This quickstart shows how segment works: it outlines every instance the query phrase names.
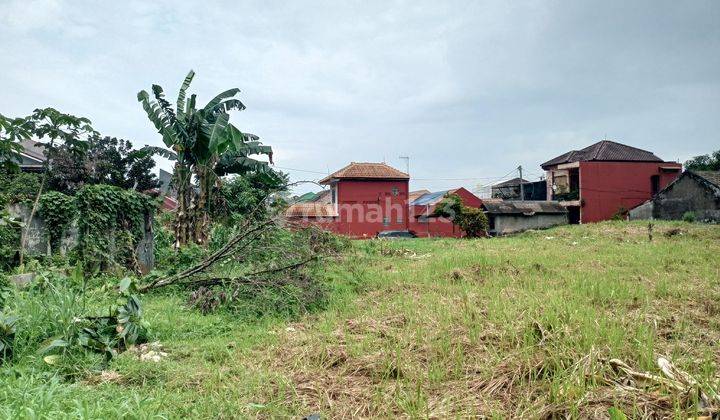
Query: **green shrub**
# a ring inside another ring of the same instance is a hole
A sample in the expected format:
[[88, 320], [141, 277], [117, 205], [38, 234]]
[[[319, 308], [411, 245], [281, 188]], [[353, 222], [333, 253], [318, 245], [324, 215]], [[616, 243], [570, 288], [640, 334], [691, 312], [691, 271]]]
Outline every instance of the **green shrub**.
[[682, 216], [682, 220], [689, 223], [692, 223], [696, 221], [696, 217], [695, 213], [691, 211], [686, 211]]
[[20, 222], [10, 217], [9, 213], [3, 209], [0, 212], [0, 271], [7, 271], [15, 266], [16, 259], [20, 245], [20, 231], [22, 226]]

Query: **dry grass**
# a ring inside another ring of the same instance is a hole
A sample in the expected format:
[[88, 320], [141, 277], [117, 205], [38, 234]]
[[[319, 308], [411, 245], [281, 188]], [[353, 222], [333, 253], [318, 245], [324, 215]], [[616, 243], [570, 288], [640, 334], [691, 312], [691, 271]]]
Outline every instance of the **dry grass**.
[[[290, 331], [280, 330], [278, 343], [268, 352], [264, 349], [255, 355], [268, 369], [289, 378], [294, 390], [285, 396], [288, 403], [331, 417], [428, 417], [606, 418], [621, 413], [637, 418], [671, 418], [710, 413], [714, 408], [697, 405], [697, 398], [656, 383], [639, 383], [608, 364], [610, 358], [620, 358], [639, 370], [657, 372], [655, 357], [665, 354], [710, 388], [718, 389], [718, 362], [720, 358], [718, 267], [719, 227], [656, 225], [654, 241], [649, 243], [645, 225], [609, 223], [592, 226], [565, 228], [502, 239], [474, 241], [422, 241], [385, 243], [375, 255], [372, 243], [358, 244], [370, 257], [359, 257], [367, 267], [362, 274], [374, 287], [349, 305], [323, 317], [294, 325]], [[417, 261], [413, 256], [430, 254], [434, 257]]]

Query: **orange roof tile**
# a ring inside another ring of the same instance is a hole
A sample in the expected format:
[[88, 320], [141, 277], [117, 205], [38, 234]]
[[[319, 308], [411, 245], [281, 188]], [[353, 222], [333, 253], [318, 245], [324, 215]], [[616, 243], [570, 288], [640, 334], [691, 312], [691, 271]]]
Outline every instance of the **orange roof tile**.
[[394, 168], [384, 163], [356, 162], [352, 163], [330, 175], [324, 178], [319, 182], [322, 184], [327, 184], [333, 179], [345, 179], [349, 178], [362, 179], [409, 179], [409, 175]]

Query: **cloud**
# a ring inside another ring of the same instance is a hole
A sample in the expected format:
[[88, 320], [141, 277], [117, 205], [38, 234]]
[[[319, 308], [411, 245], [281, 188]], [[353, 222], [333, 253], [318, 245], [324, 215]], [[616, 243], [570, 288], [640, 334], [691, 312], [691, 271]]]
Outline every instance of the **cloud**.
[[[682, 159], [717, 148], [720, 107], [720, 2], [700, 1], [681, 4], [667, 1], [605, 2], [398, 1], [392, 2], [217, 2], [198, 8], [196, 2], [163, 0], [102, 3], [87, 1], [35, 0], [5, 2], [0, 12], [0, 34], [3, 44], [0, 109], [4, 114], [23, 115], [40, 106], [52, 106], [91, 118], [102, 133], [129, 138], [139, 144], [160, 144], [160, 140], [135, 99], [136, 92], [158, 82], [172, 96], [190, 67], [198, 73], [192, 88], [203, 101], [232, 86], [240, 87], [247, 110], [232, 116], [240, 127], [258, 134], [276, 149], [277, 165], [322, 172], [339, 168], [350, 161], [383, 160], [402, 168], [398, 155], [410, 155], [414, 177], [427, 179], [412, 186], [440, 189], [463, 185], [471, 187], [487, 178], [502, 175], [522, 164], [528, 173], [539, 172], [539, 163], [573, 148], [580, 148], [606, 137], [651, 150], [668, 159]], [[306, 178], [311, 172], [291, 172], [293, 177]]]

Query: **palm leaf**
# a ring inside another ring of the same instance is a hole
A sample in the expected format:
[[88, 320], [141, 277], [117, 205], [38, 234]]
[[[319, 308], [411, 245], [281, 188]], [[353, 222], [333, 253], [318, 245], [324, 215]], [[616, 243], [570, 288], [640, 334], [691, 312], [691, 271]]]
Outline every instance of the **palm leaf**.
[[144, 109], [148, 117], [158, 131], [163, 137], [163, 141], [167, 147], [171, 147], [177, 143], [177, 137], [172, 129], [170, 128], [169, 123], [164, 117], [157, 103], [149, 99], [149, 94], [143, 90], [137, 94], [138, 101], [141, 102]]
[[178, 156], [176, 153], [170, 150], [159, 147], [153, 146], [146, 146], [139, 150], [140, 152], [144, 152], [148, 154], [158, 155], [167, 159], [173, 161], [177, 160]]
[[207, 104], [204, 108], [208, 113], [212, 113], [214, 108], [219, 105], [222, 100], [231, 98], [241, 91], [237, 88], [233, 88], [219, 94], [209, 102]]
[[185, 105], [186, 92], [190, 85], [194, 77], [195, 73], [193, 70], [190, 70], [183, 82], [180, 89], [177, 100], [176, 108], [177, 118], [183, 122], [185, 118], [184, 104]]
[[226, 130], [229, 122], [229, 115], [222, 112], [217, 118], [213, 124], [204, 124], [201, 129], [204, 136], [206, 136], [208, 140], [208, 147], [211, 153], [216, 153], [221, 154], [227, 147], [228, 139]]

